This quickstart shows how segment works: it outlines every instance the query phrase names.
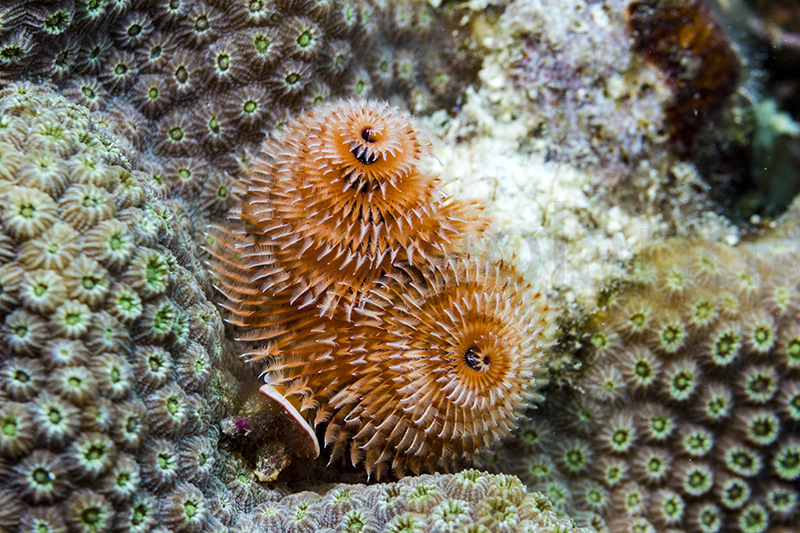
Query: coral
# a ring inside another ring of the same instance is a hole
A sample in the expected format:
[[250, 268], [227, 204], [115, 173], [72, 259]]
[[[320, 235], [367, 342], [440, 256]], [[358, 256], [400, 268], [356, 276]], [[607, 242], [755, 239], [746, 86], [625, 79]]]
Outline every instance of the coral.
[[[318, 103], [329, 96], [369, 96], [379, 89], [382, 97], [395, 96], [392, 69], [381, 83], [373, 79], [373, 65], [397, 47], [415, 56], [446, 56], [443, 69], [450, 84], [429, 94], [434, 95], [421, 106], [414, 101], [411, 87], [429, 84], [425, 70], [420, 65], [407, 73], [396, 97], [424, 112], [442, 106], [454, 108], [469, 82], [474, 80], [479, 59], [476, 42], [469, 27], [470, 11], [460, 8], [431, 10], [423, 0], [407, 0], [406, 12], [419, 15], [398, 17], [390, 6], [370, 0], [332, 0], [287, 2], [197, 2], [131, 3], [79, 2], [66, 8], [39, 1], [28, 4], [25, 13], [10, 7], [0, 14], [0, 78], [9, 81], [21, 78], [56, 82], [67, 97], [107, 116], [113, 131], [134, 127], [138, 135], [122, 137], [144, 153], [154, 150], [148, 158], [166, 166], [173, 157], [197, 156], [199, 173], [196, 183], [204, 184], [213, 172], [240, 177], [241, 162], [286, 115]], [[176, 184], [167, 184], [168, 194], [184, 206], [198, 242], [206, 224], [220, 212]], [[207, 132], [213, 118], [201, 115], [211, 101], [220, 133], [209, 139]], [[198, 143], [211, 151], [198, 152]], [[440, 23], [443, 31], [431, 31]]]
[[[187, 530], [341, 528], [468, 530], [535, 529], [512, 477], [497, 491], [478, 473], [403, 482], [378, 495], [360, 487], [338, 487], [326, 512], [316, 513], [317, 494], [303, 493], [285, 497], [255, 482], [254, 465], [240, 461], [212, 427], [241, 403], [218, 366], [224, 346], [218, 316], [197, 285], [204, 275], [194, 261], [187, 230], [196, 236], [209, 219], [217, 220], [246, 193], [235, 184], [261, 162], [251, 156], [268, 130], [286, 125], [288, 113], [340, 95], [377, 95], [420, 111], [457, 110], [481, 59], [478, 43], [520, 53], [513, 81], [542, 112], [524, 126], [522, 152], [537, 144], [552, 161], [573, 162], [598, 173], [593, 183], [636, 183], [635, 194], [656, 190], [642, 209], [695, 205], [686, 194], [664, 204], [664, 181], [696, 187], [691, 165], [672, 165], [660, 123], [675, 95], [656, 68], [636, 61], [624, 20], [628, 1], [610, 0], [576, 8], [545, 0], [521, 2], [501, 16], [506, 2], [495, 2], [480, 16], [456, 3], [286, 0], [224, 3], [212, 2], [36, 2], [0, 8], [0, 80], [54, 81], [66, 97], [98, 112], [92, 121], [82, 110], [52, 103], [30, 86], [12, 88], [0, 104], [0, 196], [0, 313], [4, 346], [0, 394], [0, 529], [147, 530], [160, 526]], [[597, 374], [584, 382], [588, 395], [609, 412], [630, 399], [656, 394], [663, 402], [645, 402], [646, 426], [628, 416], [611, 415], [604, 430], [559, 442], [553, 460], [526, 461], [530, 476], [561, 469], [542, 486], [561, 509], [583, 500], [594, 524], [618, 508], [637, 514], [662, 509], [659, 527], [713, 529], [722, 522], [757, 530], [766, 518], [789, 523], [796, 514], [797, 438], [785, 436], [784, 420], [797, 421], [797, 379], [784, 377], [797, 369], [796, 330], [785, 325], [794, 312], [794, 286], [778, 283], [754, 315], [740, 316], [751, 301], [757, 279], [740, 279], [751, 298], [718, 306], [709, 294], [684, 301], [689, 309], [663, 316], [645, 307], [647, 299], [623, 298], [637, 317], [628, 324], [590, 337]], [[380, 285], [352, 298], [351, 312], [360, 327], [388, 336], [368, 313], [394, 316], [396, 329], [421, 329], [370, 296], [387, 290], [421, 272], [446, 271], [463, 260], [492, 265], [476, 256], [435, 264], [415, 251], [404, 271], [379, 272]], [[707, 385], [707, 364], [687, 357], [688, 347], [721, 320], [727, 321], [707, 344], [721, 374], [732, 378]], [[695, 293], [685, 267], [671, 273], [666, 307]], [[616, 216], [596, 220], [594, 210], [577, 210], [563, 227], [612, 229]], [[34, 488], [24, 470], [32, 466], [49, 469], [57, 479], [50, 494]], [[729, 421], [743, 429], [731, 441], [706, 428], [709, 419]], [[458, 362], [489, 375], [482, 353], [467, 348]], [[763, 488], [746, 477], [758, 467], [778, 474]], [[537, 13], [565, 6], [560, 17], [516, 17], [528, 4]], [[650, 334], [649, 345], [619, 357], [632, 336]], [[583, 433], [593, 423], [580, 417], [555, 423]], [[443, 289], [437, 282], [410, 291], [415, 301]], [[729, 464], [723, 475], [712, 469], [719, 449]], [[269, 364], [285, 364], [292, 346], [286, 344]], [[66, 467], [76, 488], [65, 491], [58, 480]], [[475, 149], [479, 152], [508, 163], [507, 151]], [[739, 374], [744, 351], [760, 359]], [[541, 20], [541, 32], [508, 28]], [[676, 460], [664, 453], [667, 446], [684, 454]], [[603, 254], [582, 261], [607, 264]], [[464, 128], [457, 135], [466, 140], [475, 133]], [[713, 494], [720, 502], [696, 504]], [[546, 180], [524, 178], [546, 189]], [[674, 406], [692, 405], [690, 416]], [[532, 422], [524, 435], [534, 442]], [[645, 530], [644, 517], [630, 520]]]
[[[203, 293], [204, 271], [192, 255], [177, 218], [145, 180], [138, 153], [118, 141], [84, 111], [42, 87], [12, 83], [0, 96], [0, 144], [20, 154], [20, 164], [29, 161], [21, 143], [43, 123], [59, 123], [67, 141], [50, 147], [57, 160], [73, 170], [63, 184], [55, 187], [45, 180], [19, 185], [13, 168], [0, 184], [2, 193], [28, 201], [2, 224], [2, 334], [8, 348], [0, 357], [0, 523], [4, 530], [149, 531], [159, 524], [184, 531], [219, 530], [252, 531], [269, 523], [298, 527], [346, 527], [348, 531], [379, 530], [384, 524], [429, 523], [438, 531], [451, 531], [458, 525], [560, 531], [573, 529], [568, 521], [556, 519], [542, 496], [526, 494], [517, 479], [469, 471], [453, 476], [427, 477], [385, 487], [340, 486], [327, 497], [308, 493], [287, 496], [259, 485], [251, 467], [222, 445], [216, 427], [238, 402], [224, 350], [220, 317]], [[525, 297], [538, 298], [511, 269], [475, 257], [432, 266], [405, 267], [411, 273], [434, 267], [437, 281], [427, 289], [417, 282], [419, 304], [432, 294], [444, 298], [451, 285], [465, 313], [473, 304], [506, 325], [492, 332], [475, 331], [475, 343], [497, 336], [519, 343], [528, 359], [510, 358], [522, 366], [503, 375], [523, 378], [512, 395], [515, 402], [528, 398], [527, 379], [535, 372], [542, 324], [528, 322], [522, 306]], [[486, 346], [487, 354], [472, 348], [462, 361], [467, 372], [479, 362], [490, 376], [504, 351]], [[515, 421], [521, 405], [502, 407], [502, 418], [486, 438], [493, 441]], [[472, 303], [467, 278], [492, 279], [481, 287], [499, 295]], [[374, 290], [401, 297], [397, 281], [387, 276]], [[358, 306], [359, 316], [375, 318], [379, 302], [365, 299]], [[484, 447], [489, 441], [467, 442], [457, 453]], [[471, 403], [480, 407], [498, 400], [495, 393], [480, 401], [473, 396]], [[504, 290], [520, 304], [512, 308], [500, 298]], [[388, 505], [376, 509], [371, 503], [384, 495]], [[31, 222], [13, 223], [18, 215]]]
[[[227, 378], [207, 368], [220, 366], [221, 321], [216, 313], [205, 315], [210, 324], [178, 328], [201, 302], [209, 306], [203, 292], [204, 270], [187, 252], [173, 216], [134, 173], [138, 153], [126, 153], [87, 113], [46, 89], [14, 83], [0, 93], [0, 122], [16, 127], [0, 129], [3, 149], [19, 153], [19, 165], [3, 176], [0, 186], [3, 196], [2, 231], [12, 253], [4, 254], [4, 298], [15, 305], [0, 312], [4, 349], [0, 359], [0, 465], [0, 485], [18, 493], [25, 508], [3, 522], [4, 531], [47, 524], [63, 531], [65, 521], [73, 531], [102, 531], [134, 528], [139, 519], [136, 503], [151, 494], [177, 503], [182, 490], [193, 498], [205, 488], [208, 476], [203, 465], [214, 462], [216, 438], [208, 430], [213, 420], [199, 413], [215, 410], [219, 400], [214, 391]], [[148, 469], [148, 451], [194, 436], [207, 460], [187, 459], [196, 473], [183, 486], [173, 488], [173, 479]], [[142, 362], [154, 374], [149, 379], [140, 367], [141, 354], [161, 354], [169, 366], [161, 374], [152, 360]], [[29, 140], [40, 132], [50, 137], [28, 151], [16, 131], [26, 132]], [[44, 162], [60, 171], [31, 173], [30, 167]], [[163, 517], [184, 526], [166, 503]], [[144, 234], [148, 224], [157, 225], [153, 236]], [[185, 337], [197, 333], [186, 349]], [[12, 284], [10, 273], [22, 272]], [[211, 390], [198, 386], [213, 383]]]
[[[282, 528], [303, 531], [326, 529], [349, 532], [384, 531], [420, 531], [443, 532], [466, 531], [517, 531], [556, 532], [579, 531], [567, 520], [557, 519], [548, 502], [541, 494], [527, 493], [516, 478], [486, 474], [473, 470], [468, 470], [452, 475], [426, 475], [378, 485], [338, 485], [326, 488], [321, 494], [310, 492], [296, 493], [277, 502], [259, 504], [245, 520], [253, 520], [252, 529], [247, 529], [248, 523], [241, 519], [236, 525], [243, 531], [278, 531]], [[480, 489], [464, 491], [460, 488], [466, 484]]]
[[[798, 426], [794, 410], [786, 407], [797, 399], [796, 368], [785, 364], [796, 337], [797, 290], [796, 246], [779, 235], [731, 246], [678, 239], [655, 246], [637, 257], [629, 281], [620, 288], [609, 289], [601, 312], [588, 323], [583, 353], [585, 369], [570, 379], [574, 385], [551, 391], [534, 421], [521, 428], [510, 449], [499, 456], [500, 466], [520, 475], [532, 490], [545, 490], [553, 480], [565, 484], [572, 496], [558, 507], [598, 530], [631, 531], [644, 527], [660, 532], [674, 528], [704, 531], [758, 531], [789, 526], [798, 511]], [[599, 508], [579, 489], [588, 480], [602, 488], [609, 503]], [[543, 476], [536, 462], [552, 465]], [[577, 443], [565, 451], [564, 439]]]

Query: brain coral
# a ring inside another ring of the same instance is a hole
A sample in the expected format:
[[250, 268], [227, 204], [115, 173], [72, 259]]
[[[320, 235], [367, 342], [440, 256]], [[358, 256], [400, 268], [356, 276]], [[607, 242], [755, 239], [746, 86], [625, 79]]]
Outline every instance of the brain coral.
[[203, 270], [187, 251], [187, 241], [170, 210], [154, 197], [141, 171], [135, 170], [136, 161], [81, 109], [42, 88], [16, 83], [0, 93], [0, 321], [0, 530], [14, 531], [147, 531], [157, 524], [167, 524], [177, 531], [200, 531], [217, 523], [210, 510], [216, 497], [208, 488], [217, 455], [217, 421], [225, 373], [219, 365], [222, 354], [222, 321], [203, 293]]
[[795, 237], [743, 243], [735, 248], [718, 244], [677, 240], [653, 248], [635, 263], [632, 282], [625, 290], [610, 289], [606, 306], [589, 328], [585, 368], [575, 380], [576, 386], [556, 391], [547, 399], [545, 412], [520, 429], [510, 456], [500, 456], [500, 462], [521, 475], [532, 489], [545, 491], [559, 508], [581, 516], [597, 530], [739, 532], [790, 531], [800, 509], [800, 332], [796, 323], [800, 298]]

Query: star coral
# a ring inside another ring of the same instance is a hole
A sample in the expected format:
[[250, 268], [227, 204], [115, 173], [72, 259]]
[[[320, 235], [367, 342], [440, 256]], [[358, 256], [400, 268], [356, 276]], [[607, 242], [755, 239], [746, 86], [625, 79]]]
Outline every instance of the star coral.
[[[0, 218], [0, 239], [7, 247], [1, 258], [0, 292], [6, 305], [0, 313], [0, 501], [13, 494], [19, 505], [0, 505], [0, 530], [23, 531], [49, 527], [84, 531], [135, 531], [142, 523], [140, 500], [176, 501], [186, 493], [205, 506], [216, 500], [203, 477], [187, 464], [185, 484], [175, 484], [177, 472], [164, 471], [178, 457], [203, 455], [213, 464], [217, 453], [214, 426], [219, 416], [220, 390], [230, 375], [220, 368], [223, 344], [221, 318], [214, 312], [198, 319], [210, 306], [203, 291], [206, 276], [199, 262], [186, 252], [187, 237], [178, 230], [174, 216], [145, 183], [141, 172], [135, 169], [137, 153], [126, 151], [84, 110], [43, 87], [17, 83], [0, 90], [0, 159], [7, 164], [0, 176], [0, 193], [5, 207]], [[167, 519], [170, 510], [153, 503], [147, 511], [156, 520]], [[37, 150], [26, 151], [26, 143], [43, 131]], [[215, 527], [217, 520], [202, 514], [200, 526]], [[35, 162], [48, 161], [48, 171], [32, 171]], [[176, 528], [195, 525], [173, 519]]]
[[[500, 463], [523, 478], [530, 488], [553, 494], [559, 486], [569, 494], [556, 505], [599, 531], [672, 530], [753, 532], [789, 528], [800, 509], [797, 481], [800, 477], [799, 342], [796, 323], [800, 300], [795, 234], [773, 236], [734, 247], [679, 238], [654, 247], [637, 258], [631, 280], [622, 288], [609, 288], [605, 307], [587, 328], [584, 368], [573, 378], [574, 386], [552, 391], [533, 422], [523, 425], [509, 455], [500, 457]], [[598, 493], [605, 503], [596, 504]]]
[[[431, 9], [424, 0], [404, 0], [403, 17], [396, 18], [394, 6], [372, 0], [276, 1], [229, 2], [176, 0], [161, 2], [127, 2], [85, 1], [64, 5], [35, 0], [24, 7], [0, 7], [0, 81], [23, 79], [55, 82], [69, 99], [103, 113], [113, 127], [134, 128], [138, 135], [119, 135], [142, 151], [143, 158], [166, 167], [176, 158], [192, 157], [197, 173], [195, 184], [204, 184], [217, 173], [239, 177], [241, 164], [260, 143], [265, 133], [284, 121], [288, 115], [317, 104], [329, 97], [365, 96], [395, 97], [419, 111], [455, 107], [468, 84], [475, 76], [480, 60], [469, 24], [470, 11], [463, 8]], [[176, 180], [166, 184], [165, 191], [181, 208], [198, 242], [207, 223], [221, 216], [239, 200], [229, 193], [210, 203]], [[423, 64], [396, 75], [394, 52], [402, 52], [422, 58], [444, 55], [449, 59], [434, 70], [449, 82], [433, 85]]]

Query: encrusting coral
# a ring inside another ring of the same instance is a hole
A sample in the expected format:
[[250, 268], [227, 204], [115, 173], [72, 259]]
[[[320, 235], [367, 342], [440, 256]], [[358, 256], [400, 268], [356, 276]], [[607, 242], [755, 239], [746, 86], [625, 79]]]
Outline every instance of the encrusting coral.
[[568, 520], [557, 518], [548, 501], [539, 494], [527, 493], [523, 485], [513, 476], [493, 475], [473, 470], [466, 470], [453, 475], [426, 475], [404, 479], [398, 482], [375, 485], [337, 485], [327, 488], [321, 494], [307, 491], [293, 494], [279, 501], [265, 502], [255, 507], [247, 519], [236, 524], [237, 530], [245, 533], [265, 531], [341, 531], [345, 533], [376, 532], [398, 533], [412, 531], [443, 533], [478, 531], [506, 532], [565, 533], [573, 531], [586, 531], [577, 528]]
[[[469, 80], [474, 79], [480, 59], [469, 26], [469, 12], [460, 8], [434, 9], [424, 0], [385, 3], [370, 0], [234, 1], [228, 2], [175, 0], [160, 2], [27, 2], [24, 10], [10, 6], [0, 12], [0, 80], [52, 81], [72, 100], [104, 115], [116, 133], [166, 171], [152, 177], [161, 182], [199, 241], [207, 222], [222, 215], [238, 201], [234, 184], [249, 155], [261, 143], [264, 133], [285, 122], [288, 116], [332, 96], [364, 97], [372, 94], [395, 99], [418, 111], [455, 107]], [[175, 158], [194, 169], [192, 180], [186, 181], [170, 169]], [[447, 56], [432, 69], [425, 68], [426, 57]], [[403, 54], [419, 58], [418, 62], [398, 62]], [[229, 175], [223, 182], [212, 178]]]
[[325, 439], [335, 458], [349, 448], [352, 465], [364, 462], [368, 474], [385, 475], [447, 467], [491, 446], [511, 430], [537, 384], [534, 377], [543, 371], [542, 349], [547, 339], [549, 309], [542, 296], [507, 263], [491, 259], [487, 254], [469, 255], [467, 240], [485, 230], [486, 221], [474, 213], [479, 206], [446, 198], [422, 164], [428, 148], [419, 128], [406, 114], [377, 102], [347, 101], [320, 106], [265, 143], [265, 153], [255, 158], [241, 209], [231, 212], [232, 224], [211, 229], [210, 262], [231, 323], [242, 327], [242, 340], [259, 343], [248, 355], [250, 361], [265, 361], [266, 393], [280, 402], [276, 389], [315, 425], [327, 424]]
[[512, 446], [498, 458], [506, 471], [519, 474], [531, 489], [546, 492], [556, 506], [600, 531], [666, 531], [675, 529], [707, 532], [736, 531], [747, 533], [790, 530], [800, 510], [800, 380], [800, 333], [796, 324], [800, 296], [795, 235], [766, 238], [734, 246], [678, 239], [655, 246], [636, 260], [628, 287], [608, 289], [604, 308], [588, 327], [585, 367], [573, 380], [574, 386], [552, 392], [532, 423], [522, 425]]
[[[199, 262], [187, 253], [187, 238], [178, 230], [174, 215], [156, 198], [136, 165], [135, 155], [124, 151], [85, 111], [42, 87], [14, 83], [0, 92], [0, 185], [3, 252], [0, 281], [3, 302], [0, 359], [0, 500], [12, 494], [17, 504], [0, 506], [0, 528], [4, 531], [144, 531], [167, 519], [178, 530], [199, 530], [213, 527], [215, 521], [207, 510], [217, 497], [207, 490], [208, 472], [216, 459], [215, 417], [219, 417], [220, 395], [227, 375], [220, 364], [223, 344], [221, 320], [207, 301], [202, 288], [206, 276]], [[175, 466], [180, 459], [194, 466], [186, 469], [178, 484]]]

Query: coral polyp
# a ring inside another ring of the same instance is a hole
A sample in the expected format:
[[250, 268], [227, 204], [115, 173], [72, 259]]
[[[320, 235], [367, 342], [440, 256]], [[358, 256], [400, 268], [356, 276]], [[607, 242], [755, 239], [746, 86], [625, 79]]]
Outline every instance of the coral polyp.
[[[530, 462], [560, 457], [562, 441], [573, 438], [593, 452], [599, 464], [619, 461], [631, 468], [612, 479], [594, 465], [580, 473], [560, 467], [550, 478], [563, 479], [574, 495], [587, 480], [600, 483], [608, 490], [611, 505], [598, 514], [591, 502], [578, 497], [561, 508], [597, 531], [670, 531], [674, 528], [695, 531], [788, 531], [798, 511], [797, 483], [800, 473], [797, 418], [790, 406], [797, 398], [796, 371], [781, 368], [782, 343], [794, 337], [796, 316], [775, 306], [774, 287], [797, 287], [797, 252], [794, 244], [771, 237], [734, 246], [684, 239], [669, 240], [640, 254], [632, 270], [632, 280], [606, 303], [597, 320], [603, 330], [627, 336], [625, 347], [610, 354], [589, 342], [585, 345], [589, 355], [572, 385], [552, 392], [536, 415], [553, 422], [553, 430], [543, 434], [524, 462], [507, 451], [511, 472], [518, 472], [534, 491], [547, 489], [541, 479], [524, 470]], [[592, 385], [602, 377], [615, 373], [626, 379], [611, 403], [605, 390]], [[652, 318], [638, 334], [630, 335], [631, 310], [638, 309], [647, 301]], [[683, 331], [681, 342], [668, 342], [664, 324]], [[525, 427], [511, 449], [529, 450]]]

